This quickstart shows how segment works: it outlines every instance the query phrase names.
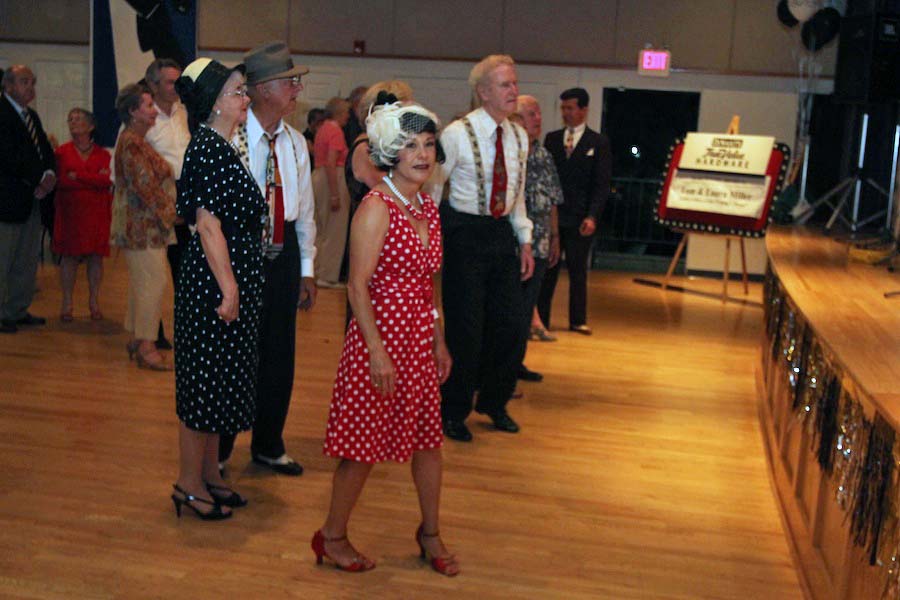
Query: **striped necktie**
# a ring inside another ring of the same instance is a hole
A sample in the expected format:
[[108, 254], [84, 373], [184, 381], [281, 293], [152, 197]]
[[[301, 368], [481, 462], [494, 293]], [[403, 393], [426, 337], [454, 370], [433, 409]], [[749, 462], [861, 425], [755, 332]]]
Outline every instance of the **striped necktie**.
[[21, 112], [30, 137], [42, 161], [45, 158], [40, 144], [35, 124], [27, 108]]
[[269, 207], [266, 246], [266, 256], [273, 259], [282, 251], [284, 240], [285, 215], [283, 193], [283, 186], [275, 147], [278, 134], [269, 138], [269, 152], [266, 165], [266, 196]]
[[568, 127], [566, 131], [565, 146], [565, 150], [566, 158], [570, 157], [574, 150], [574, 129]]

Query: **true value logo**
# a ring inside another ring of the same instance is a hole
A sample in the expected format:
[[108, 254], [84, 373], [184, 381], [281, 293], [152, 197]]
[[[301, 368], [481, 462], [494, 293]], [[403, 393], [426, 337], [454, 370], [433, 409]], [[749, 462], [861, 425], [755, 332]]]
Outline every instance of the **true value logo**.
[[745, 169], [749, 167], [749, 162], [746, 157], [746, 153], [742, 151], [744, 140], [732, 138], [714, 137], [709, 145], [706, 149], [704, 154], [695, 158], [694, 165], [697, 168], [702, 168], [710, 166], [725, 167], [730, 167], [740, 169]]
[[738, 135], [690, 132], [686, 137], [684, 148], [677, 168], [704, 171], [711, 171], [749, 175], [765, 175], [775, 138], [767, 136]]

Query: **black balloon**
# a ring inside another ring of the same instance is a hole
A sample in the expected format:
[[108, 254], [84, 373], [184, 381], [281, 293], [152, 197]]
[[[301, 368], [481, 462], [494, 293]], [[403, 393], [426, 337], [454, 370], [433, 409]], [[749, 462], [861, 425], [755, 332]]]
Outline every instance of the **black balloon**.
[[801, 32], [801, 36], [804, 46], [811, 51], [817, 51], [833, 39], [839, 34], [841, 16], [838, 10], [833, 7], [828, 7], [817, 11], [815, 15], [803, 24]]
[[780, 0], [777, 6], [777, 15], [780, 22], [790, 28], [795, 27], [799, 22], [790, 11], [787, 0]]

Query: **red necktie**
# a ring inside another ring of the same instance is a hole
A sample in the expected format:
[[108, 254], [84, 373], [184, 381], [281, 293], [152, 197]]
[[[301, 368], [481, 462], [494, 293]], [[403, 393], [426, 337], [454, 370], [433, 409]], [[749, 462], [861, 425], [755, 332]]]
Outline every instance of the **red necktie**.
[[283, 244], [284, 236], [284, 206], [282, 182], [275, 150], [276, 135], [269, 139], [269, 152], [266, 183], [266, 194], [267, 200], [270, 204], [271, 225], [272, 229], [270, 243], [278, 245]]
[[503, 146], [502, 133], [502, 129], [499, 125], [496, 130], [496, 148], [495, 159], [493, 169], [492, 192], [490, 202], [490, 211], [494, 218], [499, 218], [504, 214], [505, 206], [507, 183], [507, 176]]

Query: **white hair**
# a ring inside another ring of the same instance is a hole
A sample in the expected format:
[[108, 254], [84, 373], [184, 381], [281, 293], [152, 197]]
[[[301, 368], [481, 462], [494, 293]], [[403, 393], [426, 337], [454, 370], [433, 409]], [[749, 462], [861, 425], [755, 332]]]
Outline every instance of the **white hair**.
[[481, 106], [482, 102], [478, 92], [478, 87], [487, 84], [491, 72], [495, 69], [503, 65], [515, 67], [515, 61], [510, 55], [500, 54], [493, 54], [484, 58], [474, 66], [470, 72], [468, 80], [472, 93], [473, 103], [476, 107]]

